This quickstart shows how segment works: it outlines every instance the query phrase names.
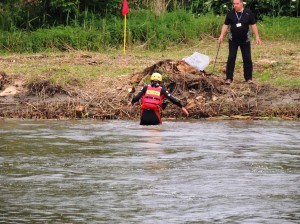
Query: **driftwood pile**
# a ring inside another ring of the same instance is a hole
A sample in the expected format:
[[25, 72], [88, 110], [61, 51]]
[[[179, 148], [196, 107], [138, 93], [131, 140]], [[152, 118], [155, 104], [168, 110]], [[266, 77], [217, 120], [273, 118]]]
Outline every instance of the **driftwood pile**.
[[202, 72], [197, 70], [182, 60], [179, 61], [165, 60], [157, 63], [147, 68], [143, 72], [133, 74], [129, 82], [134, 85], [143, 85], [150, 82], [150, 77], [154, 72], [158, 72], [162, 74], [163, 78], [162, 85], [169, 90], [172, 94], [177, 95], [182, 95], [189, 91], [197, 91], [195, 92], [204, 91], [209, 92], [214, 91], [214, 86], [217, 84], [215, 79], [212, 79], [210, 74], [208, 74], [204, 71]]
[[[159, 62], [145, 69], [142, 72], [133, 74], [131, 77], [130, 82], [133, 87], [131, 88], [135, 90], [135, 86], [142, 86], [150, 82], [150, 77], [152, 73], [157, 72], [161, 73], [163, 77], [162, 85], [174, 96], [182, 101], [182, 102], [190, 112], [198, 111], [197, 116], [202, 116], [206, 117], [212, 115], [211, 113], [209, 114], [201, 112], [204, 107], [205, 102], [208, 100], [213, 100], [223, 91], [220, 88], [224, 82], [223, 80], [203, 71], [199, 71], [182, 60], [176, 61], [171, 60], [167, 59]], [[170, 116], [175, 114], [171, 113]]]

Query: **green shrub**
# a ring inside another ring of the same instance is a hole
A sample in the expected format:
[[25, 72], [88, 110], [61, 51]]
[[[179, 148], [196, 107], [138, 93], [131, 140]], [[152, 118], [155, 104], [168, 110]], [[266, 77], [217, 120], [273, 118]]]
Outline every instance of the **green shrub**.
[[[91, 51], [103, 51], [109, 48], [121, 48], [123, 44], [124, 21], [122, 16], [109, 16], [103, 19], [98, 19], [94, 16], [89, 17], [90, 13], [85, 15], [83, 23], [78, 21], [71, 26], [55, 26], [47, 28], [42, 28], [29, 32], [13, 29], [1, 32], [0, 41], [0, 51], [19, 52], [37, 52], [44, 51], [49, 49], [62, 51], [70, 49], [86, 50]], [[127, 46], [142, 46], [147, 49], [166, 49], [170, 46], [184, 44], [192, 44], [208, 36], [215, 38], [219, 37], [225, 16], [218, 16], [210, 14], [196, 16], [190, 12], [180, 9], [171, 12], [167, 12], [157, 15], [148, 10], [131, 11], [127, 19]], [[300, 39], [300, 18], [284, 17], [264, 17], [263, 21], [258, 23], [259, 32], [263, 40], [285, 40], [292, 41]]]
[[300, 18], [286, 17], [264, 17], [264, 18], [263, 22], [258, 23], [259, 30], [264, 39], [271, 40], [299, 40], [300, 38]]

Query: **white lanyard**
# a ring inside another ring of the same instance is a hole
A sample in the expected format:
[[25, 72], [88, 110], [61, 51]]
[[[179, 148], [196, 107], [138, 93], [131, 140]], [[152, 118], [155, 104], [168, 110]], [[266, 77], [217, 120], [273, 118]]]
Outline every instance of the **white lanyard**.
[[235, 11], [236, 16], [238, 20], [239, 23], [241, 18], [242, 18], [243, 12], [242, 10], [241, 15], [239, 18], [237, 12]]

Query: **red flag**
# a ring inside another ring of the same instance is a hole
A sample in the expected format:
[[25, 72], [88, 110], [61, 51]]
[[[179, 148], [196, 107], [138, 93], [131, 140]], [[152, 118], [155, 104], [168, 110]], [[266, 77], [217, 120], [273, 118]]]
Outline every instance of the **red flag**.
[[123, 0], [122, 11], [122, 15], [125, 16], [127, 16], [125, 15], [129, 12], [129, 8], [128, 5], [127, 0]]

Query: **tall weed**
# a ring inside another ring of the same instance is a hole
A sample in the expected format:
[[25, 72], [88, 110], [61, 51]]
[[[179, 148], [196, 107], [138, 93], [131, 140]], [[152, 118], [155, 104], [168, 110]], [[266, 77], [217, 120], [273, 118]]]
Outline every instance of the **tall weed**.
[[[123, 45], [124, 17], [109, 16], [103, 19], [97, 18], [86, 10], [82, 16], [75, 21], [71, 22], [69, 26], [54, 26], [47, 28], [41, 28], [31, 32], [27, 32], [15, 29], [1, 32], [0, 41], [0, 51], [8, 52], [39, 52], [47, 50], [58, 50], [63, 51], [71, 49], [94, 51], [104, 51], [109, 48], [121, 48]], [[225, 17], [226, 16], [217, 16], [213, 14], [209, 14], [196, 16], [191, 12], [180, 9], [171, 12], [167, 12], [157, 15], [149, 10], [131, 10], [127, 18], [127, 46], [132, 47], [141, 46], [147, 49], [166, 49], [170, 46], [184, 44], [186, 45], [194, 43], [208, 36], [215, 38], [219, 36]], [[263, 40], [281, 40], [298, 41], [300, 38], [300, 18], [284, 17], [264, 17], [264, 20], [258, 23], [259, 32]]]
[[259, 22], [258, 25], [261, 35], [263, 35], [264, 39], [269, 40], [289, 40], [291, 41], [296, 40], [300, 40], [300, 18], [288, 17], [264, 17], [264, 18], [263, 22]]

